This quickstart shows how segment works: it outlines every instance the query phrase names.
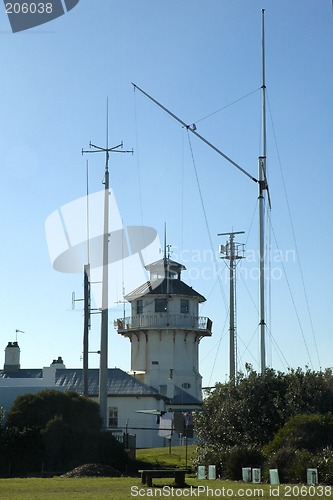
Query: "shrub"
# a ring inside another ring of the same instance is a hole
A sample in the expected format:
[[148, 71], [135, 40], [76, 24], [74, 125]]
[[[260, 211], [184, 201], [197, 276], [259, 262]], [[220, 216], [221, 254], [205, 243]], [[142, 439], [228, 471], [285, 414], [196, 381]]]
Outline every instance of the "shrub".
[[327, 484], [333, 484], [333, 450], [326, 448], [317, 454], [317, 463], [319, 478], [320, 482]]
[[259, 448], [253, 447], [234, 446], [225, 452], [224, 456], [224, 460], [223, 473], [224, 477], [231, 480], [238, 480], [242, 479], [242, 467], [260, 468], [264, 465], [264, 456], [262, 452]]
[[217, 445], [216, 446], [210, 445], [209, 447], [205, 446], [202, 447], [198, 446], [195, 453], [195, 458], [193, 462], [194, 466], [205, 465], [206, 467], [211, 464], [216, 465], [216, 470], [217, 474], [231, 480], [238, 480], [242, 479], [242, 468], [244, 467], [261, 468], [264, 463], [264, 455], [260, 448], [248, 446], [236, 446], [225, 448], [223, 448]]
[[268, 460], [267, 465], [267, 469], [278, 469], [279, 473], [279, 479], [282, 484], [288, 482], [288, 471], [291, 467], [294, 459], [295, 453], [295, 449], [284, 447], [271, 454]]
[[21, 475], [35, 473], [40, 471], [42, 467], [44, 451], [43, 443], [38, 429], [20, 429], [11, 427], [13, 428], [6, 428], [2, 431], [0, 443], [1, 450], [0, 459], [0, 465], [1, 475]]
[[109, 433], [101, 430], [101, 420], [98, 404], [74, 392], [66, 393], [54, 390], [47, 390], [34, 394], [25, 394], [17, 398], [8, 415], [6, 426], [0, 436], [0, 444], [1, 448], [0, 465], [5, 471], [11, 463], [11, 475], [40, 471], [43, 463], [44, 471], [64, 472], [84, 463], [96, 462], [106, 464], [121, 470], [126, 470], [129, 464], [128, 457], [123, 446]]
[[333, 445], [333, 415], [329, 414], [301, 414], [290, 418], [287, 422], [276, 434], [272, 442], [264, 448], [267, 454], [277, 451], [279, 448], [303, 449], [314, 452], [329, 446]]
[[201, 465], [205, 465], [206, 467], [211, 464], [216, 465], [216, 472], [218, 476], [222, 474], [224, 459], [224, 452], [221, 446], [217, 444], [215, 445], [210, 443], [207, 445], [200, 445], [200, 444], [196, 447], [195, 454], [193, 461], [193, 466], [196, 467]]
[[290, 468], [286, 472], [287, 482], [294, 483], [306, 483], [307, 479], [307, 468], [315, 468], [317, 464], [316, 456], [306, 450], [296, 450], [294, 454], [294, 459], [291, 464]]
[[97, 442], [97, 461], [102, 464], [111, 466], [120, 471], [126, 471], [130, 465], [130, 460], [128, 456], [122, 443], [121, 443], [113, 436], [111, 432], [107, 431], [100, 431]]

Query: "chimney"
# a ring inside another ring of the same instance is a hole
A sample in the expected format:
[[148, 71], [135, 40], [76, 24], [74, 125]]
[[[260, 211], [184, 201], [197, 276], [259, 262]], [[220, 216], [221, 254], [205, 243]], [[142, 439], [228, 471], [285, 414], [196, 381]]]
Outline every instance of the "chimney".
[[64, 365], [62, 357], [59, 356], [57, 359], [54, 359], [49, 367], [43, 367], [43, 378], [45, 382], [51, 386], [55, 385], [56, 375], [56, 370], [59, 369], [66, 369], [66, 366]]
[[57, 357], [59, 358], [53, 360], [51, 364], [51, 366], [53, 366], [57, 369], [64, 369], [67, 367], [64, 364], [63, 360], [61, 356]]
[[8, 344], [5, 350], [5, 356], [4, 371], [13, 371], [11, 372], [18, 371], [20, 368], [20, 349], [18, 344], [16, 340], [15, 342], [8, 342]]

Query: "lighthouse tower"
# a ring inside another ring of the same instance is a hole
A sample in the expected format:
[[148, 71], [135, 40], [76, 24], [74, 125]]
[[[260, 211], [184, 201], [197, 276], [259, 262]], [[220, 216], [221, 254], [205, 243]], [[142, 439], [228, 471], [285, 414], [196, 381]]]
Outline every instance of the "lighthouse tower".
[[118, 320], [118, 333], [130, 339], [131, 343], [131, 372], [144, 383], [155, 388], [178, 406], [186, 400], [200, 403], [202, 399], [202, 378], [199, 372], [198, 353], [200, 340], [204, 337], [211, 336], [212, 321], [208, 318], [199, 316], [199, 304], [205, 301], [204, 297], [181, 280], [181, 272], [187, 268], [165, 256], [164, 258], [145, 267], [150, 273], [150, 280], [124, 297], [131, 305], [131, 317]]

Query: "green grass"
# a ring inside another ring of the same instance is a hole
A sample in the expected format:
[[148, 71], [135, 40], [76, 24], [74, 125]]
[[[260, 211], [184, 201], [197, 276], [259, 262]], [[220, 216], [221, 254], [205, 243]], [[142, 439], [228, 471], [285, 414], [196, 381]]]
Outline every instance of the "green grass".
[[[153, 478], [153, 488], [143, 486], [139, 477], [105, 478], [68, 478], [62, 477], [17, 479], [19, 478], [0, 479], [0, 500], [39, 500], [43, 499], [52, 500], [78, 500], [82, 499], [103, 500], [119, 500], [141, 498], [218, 498], [223, 499], [238, 498], [258, 500], [262, 499], [271, 500], [322, 500], [333, 499], [333, 487], [319, 485], [316, 490], [307, 486], [295, 485], [286, 485], [272, 486], [265, 484], [256, 485], [239, 482], [213, 480], [197, 480], [194, 474], [186, 475], [187, 486], [183, 489], [177, 488], [172, 489], [173, 478]], [[168, 448], [137, 450], [137, 459], [146, 462], [147, 467], [185, 467], [185, 447], [172, 447], [171, 454]], [[191, 465], [191, 459], [195, 449], [191, 445], [188, 449], [188, 465]]]
[[[183, 491], [179, 488], [171, 489], [173, 479], [154, 479], [152, 488], [142, 486], [139, 478], [59, 478], [44, 479], [35, 478], [21, 479], [0, 479], [0, 498], [7, 500], [25, 500], [56, 499], [71, 500], [75, 499], [110, 500], [120, 500], [134, 498], [241, 498], [250, 498], [254, 500], [266, 499], [287, 500], [285, 499], [296, 500], [324, 499], [333, 498], [332, 492], [333, 487], [327, 487], [322, 490], [317, 487], [317, 493], [307, 487], [296, 485], [291, 486], [283, 485], [271, 487], [267, 485], [256, 485], [223, 481], [199, 481], [193, 477], [187, 477], [187, 486]], [[279, 494], [273, 496], [271, 488], [275, 488], [274, 492], [277, 493], [279, 487]]]
[[[152, 468], [170, 468], [168, 467], [177, 468], [185, 468], [186, 464], [186, 446], [173, 446], [170, 451], [169, 447], [158, 448], [148, 449], [138, 449], [136, 453], [136, 457], [138, 461], [143, 461], [150, 464]], [[195, 447], [194, 445], [187, 447], [187, 466], [190, 467], [192, 466], [192, 459], [194, 455]]]

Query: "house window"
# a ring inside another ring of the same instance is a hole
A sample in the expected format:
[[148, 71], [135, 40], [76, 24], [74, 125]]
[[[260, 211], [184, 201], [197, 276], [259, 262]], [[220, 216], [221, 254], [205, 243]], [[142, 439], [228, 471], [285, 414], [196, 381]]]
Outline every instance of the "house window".
[[167, 310], [167, 302], [166, 298], [162, 298], [160, 299], [155, 299], [155, 312], [166, 312]]
[[181, 299], [180, 306], [180, 311], [182, 314], [186, 314], [189, 313], [189, 300], [185, 299]]
[[136, 305], [136, 314], [142, 314], [143, 312], [143, 300], [137, 300]]
[[117, 428], [118, 426], [118, 408], [114, 407], [110, 407], [109, 410], [108, 427], [113, 428]]

